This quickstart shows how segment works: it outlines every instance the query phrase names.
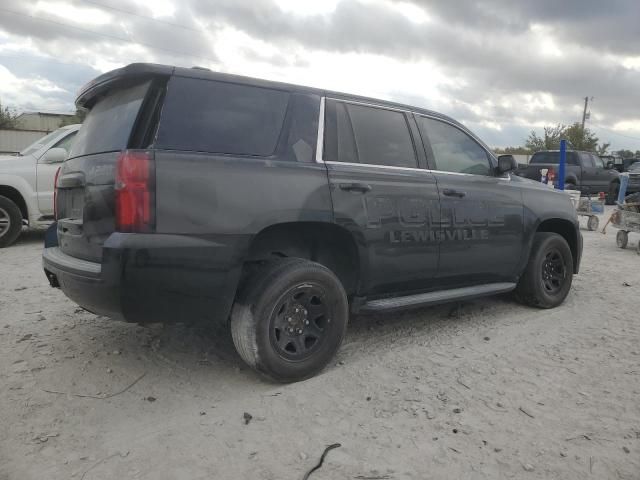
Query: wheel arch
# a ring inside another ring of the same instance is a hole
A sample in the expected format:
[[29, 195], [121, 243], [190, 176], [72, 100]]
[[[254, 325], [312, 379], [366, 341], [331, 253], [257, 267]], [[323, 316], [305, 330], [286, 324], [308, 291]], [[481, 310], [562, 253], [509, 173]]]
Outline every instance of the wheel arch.
[[19, 190], [14, 187], [6, 185], [0, 185], [0, 196], [4, 196], [14, 202], [19, 208], [21, 212], [22, 216], [24, 220], [29, 220], [29, 210], [25, 199]]
[[563, 237], [567, 242], [571, 251], [574, 267], [574, 273], [578, 273], [581, 253], [580, 248], [580, 240], [578, 237], [580, 234], [574, 223], [569, 220], [560, 218], [551, 218], [543, 220], [539, 223], [534, 233], [545, 232], [556, 233]]
[[328, 268], [340, 279], [347, 294], [352, 295], [358, 291], [363, 263], [356, 241], [353, 236], [348, 230], [333, 223], [323, 222], [286, 222], [271, 225], [263, 229], [252, 238], [249, 247], [245, 265], [249, 265], [275, 257], [295, 257], [308, 259], [321, 264]]

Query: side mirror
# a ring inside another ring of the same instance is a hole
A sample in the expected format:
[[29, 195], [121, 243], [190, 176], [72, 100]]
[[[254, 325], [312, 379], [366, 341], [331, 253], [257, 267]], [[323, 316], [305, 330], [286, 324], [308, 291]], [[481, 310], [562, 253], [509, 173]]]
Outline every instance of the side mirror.
[[498, 173], [502, 174], [518, 169], [518, 163], [512, 155], [499, 155], [498, 158], [498, 164], [497, 169]]
[[608, 161], [606, 164], [605, 168], [608, 169], [612, 169], [616, 166], [615, 165], [613, 161]]
[[44, 163], [48, 164], [57, 163], [63, 162], [66, 158], [68, 154], [67, 150], [63, 148], [51, 148], [41, 157], [40, 163]]

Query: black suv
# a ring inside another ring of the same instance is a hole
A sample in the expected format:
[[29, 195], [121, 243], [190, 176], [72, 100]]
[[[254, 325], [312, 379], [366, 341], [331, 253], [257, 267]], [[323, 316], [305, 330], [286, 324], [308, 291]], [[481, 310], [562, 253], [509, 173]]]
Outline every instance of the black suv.
[[582, 242], [575, 210], [566, 194], [508, 174], [516, 165], [512, 156], [497, 157], [462, 125], [444, 115], [414, 107], [338, 93], [194, 69], [136, 63], [98, 77], [83, 88], [75, 103], [89, 112], [57, 180], [57, 222], [48, 232], [43, 256], [44, 270], [51, 284], [90, 312], [133, 322], [207, 320], [230, 321], [233, 340], [241, 357], [255, 369], [279, 381], [295, 381], [318, 373], [334, 356], [345, 334], [349, 312], [380, 312], [514, 291], [523, 303], [547, 309], [563, 303], [580, 263]]

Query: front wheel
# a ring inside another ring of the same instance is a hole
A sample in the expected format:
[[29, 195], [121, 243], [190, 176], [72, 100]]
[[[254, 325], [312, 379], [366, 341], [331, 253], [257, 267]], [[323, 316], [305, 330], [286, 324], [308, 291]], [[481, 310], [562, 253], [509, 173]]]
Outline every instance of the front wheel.
[[236, 349], [244, 361], [254, 369], [277, 381], [284, 382], [298, 381], [310, 377], [322, 370], [335, 355], [344, 337], [348, 320], [348, 304], [345, 292], [338, 278], [327, 268], [317, 263], [301, 259], [287, 258], [268, 263], [247, 279], [236, 299], [231, 314], [231, 332]]
[[561, 304], [568, 294], [572, 284], [573, 268], [573, 258], [569, 247], [565, 239], [558, 234], [549, 232], [541, 232], [535, 234], [529, 260], [525, 270], [515, 290], [516, 298], [522, 303], [541, 308], [552, 308]]

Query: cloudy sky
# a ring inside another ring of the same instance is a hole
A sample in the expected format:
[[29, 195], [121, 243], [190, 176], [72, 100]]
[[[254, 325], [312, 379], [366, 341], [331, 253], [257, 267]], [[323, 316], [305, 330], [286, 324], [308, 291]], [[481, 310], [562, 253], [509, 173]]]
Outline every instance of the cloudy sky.
[[589, 127], [614, 148], [640, 149], [640, 0], [438, 0], [316, 0], [1, 0], [0, 5], [0, 101], [19, 110], [72, 111], [74, 95], [82, 84], [104, 71], [133, 62], [153, 62], [187, 66], [199, 65], [217, 70], [320, 87], [400, 101], [444, 112], [463, 122], [492, 146], [521, 145], [530, 130], [558, 122], [570, 123], [581, 119], [584, 97], [593, 97]]

